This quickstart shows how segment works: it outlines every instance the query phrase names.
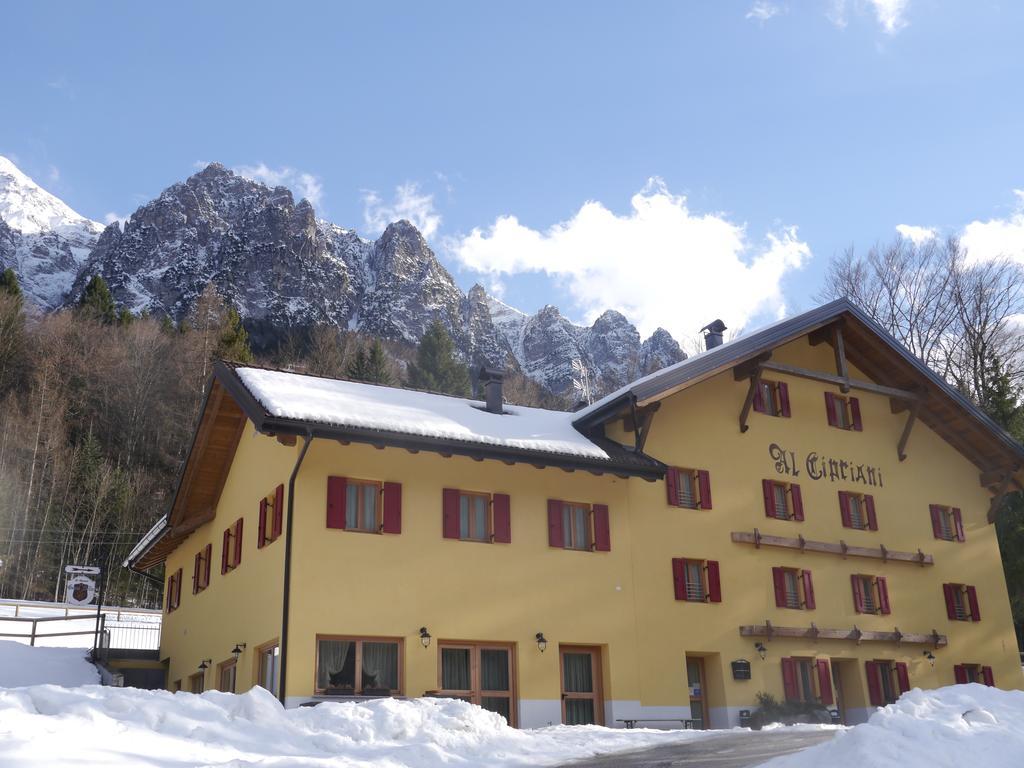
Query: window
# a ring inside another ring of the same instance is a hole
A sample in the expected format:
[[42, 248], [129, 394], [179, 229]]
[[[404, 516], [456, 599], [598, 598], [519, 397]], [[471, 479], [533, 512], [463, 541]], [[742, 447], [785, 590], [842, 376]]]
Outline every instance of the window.
[[503, 716], [510, 725], [514, 725], [515, 712], [513, 684], [514, 680], [512, 665], [513, 651], [512, 645], [440, 642], [438, 646], [440, 655], [439, 674], [439, 689], [442, 694], [475, 703], [483, 708]]
[[283, 523], [284, 489], [283, 484], [277, 486], [274, 492], [260, 500], [259, 513], [258, 548], [261, 548], [274, 541], [281, 535]]
[[887, 587], [887, 581], [885, 577], [874, 577], [869, 575], [853, 574], [851, 578], [854, 605], [856, 613], [876, 613], [887, 615], [891, 612]]
[[189, 692], [196, 694], [202, 694], [205, 688], [205, 672], [199, 672], [189, 677]]
[[555, 500], [548, 500], [549, 546], [567, 549], [579, 550], [610, 551], [610, 530], [609, 511], [606, 505], [597, 504], [591, 505], [583, 503]]
[[257, 648], [255, 655], [255, 661], [257, 666], [256, 675], [257, 684], [277, 696], [278, 694], [280, 651], [278, 641], [274, 640]]
[[379, 531], [380, 525], [380, 512], [381, 502], [380, 484], [376, 482], [360, 481], [349, 479], [346, 486], [346, 507], [345, 530], [351, 530], [375, 533]]
[[767, 415], [774, 416], [787, 417], [791, 416], [787, 384], [783, 382], [772, 381], [761, 379], [754, 394], [753, 406], [754, 410]]
[[932, 524], [933, 534], [936, 539], [961, 542], [965, 541], [961, 509], [938, 505], [930, 505], [930, 513]]
[[235, 659], [230, 659], [218, 665], [218, 690], [223, 692], [236, 693], [236, 677], [237, 665]]
[[212, 545], [208, 544], [196, 554], [194, 558], [193, 589], [193, 594], [197, 594], [205, 589], [210, 584], [210, 565], [212, 550]]
[[834, 703], [832, 687], [830, 664], [828, 660], [822, 659], [817, 660], [809, 658], [784, 658], [781, 660], [785, 700], [795, 702], [818, 703], [824, 706], [828, 706]]
[[786, 483], [766, 479], [762, 481], [765, 510], [766, 517], [787, 520], [804, 521], [804, 516], [802, 497], [799, 485]]
[[402, 689], [400, 660], [402, 641], [397, 638], [367, 638], [332, 636], [317, 636], [316, 691], [328, 695], [400, 695]]
[[864, 494], [840, 491], [839, 496], [842, 523], [844, 527], [862, 530], [878, 530], [877, 518], [873, 496]]
[[327, 500], [327, 527], [348, 530], [374, 533], [401, 534], [401, 483], [374, 481], [332, 476], [328, 477]]
[[776, 607], [805, 610], [813, 610], [816, 606], [811, 571], [788, 568], [775, 567], [773, 571], [773, 584]]
[[906, 663], [883, 660], [866, 661], [866, 672], [869, 695], [869, 701], [872, 706], [883, 706], [895, 702], [903, 692], [910, 690], [908, 667]]
[[181, 584], [183, 575], [183, 571], [180, 567], [168, 577], [166, 593], [167, 613], [174, 611], [180, 606]]
[[243, 518], [239, 518], [236, 522], [223, 531], [222, 544], [221, 573], [225, 574], [237, 567], [241, 563], [242, 546]]
[[842, 429], [856, 431], [862, 431], [862, 423], [858, 398], [838, 395], [826, 391], [825, 396], [828, 425]]
[[669, 505], [686, 508], [707, 510], [711, 508], [711, 494], [709, 474], [706, 470], [697, 470], [673, 467], [667, 470], [666, 475], [667, 498]]
[[688, 559], [684, 558], [674, 558], [672, 562], [676, 599], [691, 602], [721, 602], [720, 570], [718, 561]]
[[510, 518], [510, 503], [508, 494], [492, 494], [452, 489], [444, 489], [442, 497], [443, 518], [442, 519], [443, 537], [468, 541], [510, 543], [511, 539]]
[[961, 584], [944, 584], [943, 586], [948, 618], [952, 620], [967, 621], [980, 621], [980, 613], [977, 595], [975, 587]]
[[977, 664], [960, 664], [954, 666], [954, 676], [956, 684], [978, 683], [990, 686], [994, 686], [994, 677], [991, 667]]

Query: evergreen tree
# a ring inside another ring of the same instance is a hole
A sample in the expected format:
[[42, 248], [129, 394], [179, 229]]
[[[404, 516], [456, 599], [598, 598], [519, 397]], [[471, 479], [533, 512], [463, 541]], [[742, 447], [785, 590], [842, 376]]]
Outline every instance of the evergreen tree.
[[368, 372], [367, 357], [365, 349], [361, 344], [350, 361], [346, 370], [347, 377], [356, 381], [367, 381]]
[[131, 310], [126, 307], [122, 307], [119, 311], [117, 321], [119, 326], [125, 327], [129, 326], [136, 319]]
[[98, 321], [108, 325], [113, 324], [117, 318], [117, 312], [113, 297], [104, 279], [99, 275], [94, 275], [86, 286], [79, 303], [80, 312]]
[[383, 346], [379, 338], [375, 338], [371, 344], [366, 355], [366, 376], [363, 380], [375, 384], [390, 385], [394, 382]]
[[26, 361], [26, 343], [25, 320], [23, 309], [23, 299], [16, 275], [9, 267], [0, 274], [0, 396], [6, 393], [18, 380]]
[[470, 397], [470, 378], [468, 368], [455, 358], [453, 341], [439, 320], [434, 320], [421, 338], [415, 362], [410, 363], [408, 369], [409, 385], [414, 388], [464, 397]]
[[240, 315], [234, 307], [228, 306], [221, 327], [220, 335], [217, 347], [217, 356], [223, 358], [242, 363], [249, 363], [253, 361], [253, 355], [249, 346], [248, 335], [242, 323]]
[[12, 268], [6, 268], [0, 275], [0, 291], [15, 298], [21, 300], [22, 294], [18, 280], [16, 275]]

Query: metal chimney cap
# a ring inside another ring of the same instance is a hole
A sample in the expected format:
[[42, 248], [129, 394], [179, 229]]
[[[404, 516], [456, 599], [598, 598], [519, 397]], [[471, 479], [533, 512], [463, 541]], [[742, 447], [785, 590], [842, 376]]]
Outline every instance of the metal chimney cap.
[[484, 383], [492, 381], [503, 382], [504, 374], [504, 370], [493, 368], [484, 365], [480, 367], [478, 374], [478, 378], [480, 382]]
[[721, 319], [717, 319], [700, 329], [701, 332], [706, 331], [719, 334], [723, 333], [727, 328]]

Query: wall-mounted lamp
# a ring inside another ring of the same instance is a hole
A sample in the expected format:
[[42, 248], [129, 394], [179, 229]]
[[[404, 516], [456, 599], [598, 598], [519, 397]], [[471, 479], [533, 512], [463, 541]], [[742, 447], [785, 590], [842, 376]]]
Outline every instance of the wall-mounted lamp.
[[759, 641], [755, 643], [755, 649], [762, 660], [766, 658], [767, 653], [767, 649], [762, 642]]
[[542, 654], [545, 651], [547, 646], [547, 641], [543, 633], [544, 632], [538, 632], [535, 636], [538, 648]]
[[199, 670], [204, 672], [210, 667], [212, 663], [212, 659], [203, 659], [198, 667]]
[[237, 661], [246, 647], [246, 643], [236, 643], [234, 647], [231, 652], [235, 659]]
[[924, 657], [928, 660], [931, 666], [934, 667], [936, 658], [933, 653], [929, 650], [925, 650], [923, 653]]
[[431, 640], [431, 636], [428, 631], [426, 627], [421, 627], [419, 631], [419, 635], [421, 643], [424, 648], [428, 648], [430, 644]]

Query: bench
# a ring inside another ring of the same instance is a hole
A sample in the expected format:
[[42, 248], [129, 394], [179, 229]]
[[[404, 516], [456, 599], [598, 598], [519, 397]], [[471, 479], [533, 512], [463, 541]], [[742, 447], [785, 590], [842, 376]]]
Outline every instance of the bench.
[[672, 723], [677, 722], [681, 723], [683, 728], [689, 730], [697, 729], [699, 721], [694, 719], [678, 718], [622, 718], [615, 721], [624, 724], [627, 729], [631, 729], [635, 728], [638, 722], [655, 723]]

